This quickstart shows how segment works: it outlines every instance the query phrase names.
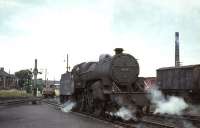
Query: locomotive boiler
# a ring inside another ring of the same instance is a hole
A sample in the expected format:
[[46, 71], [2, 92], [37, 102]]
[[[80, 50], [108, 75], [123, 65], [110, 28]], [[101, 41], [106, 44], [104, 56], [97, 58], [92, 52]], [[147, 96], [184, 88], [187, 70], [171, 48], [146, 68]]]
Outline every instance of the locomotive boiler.
[[115, 48], [115, 56], [105, 55], [101, 55], [98, 62], [90, 62], [86, 63], [86, 62], [76, 65], [72, 70], [72, 74], [74, 83], [74, 88], [73, 99], [77, 102], [76, 109], [77, 109], [98, 115], [105, 114], [105, 112], [115, 112], [121, 107], [125, 107], [133, 112], [140, 113], [142, 107], [150, 104], [144, 92], [144, 85], [143, 78], [138, 77], [139, 73], [139, 66], [138, 62], [132, 55], [123, 53], [123, 48]]
[[[72, 70], [75, 82], [76, 81], [86, 81], [84, 82], [91, 81], [101, 81], [103, 85], [111, 85], [110, 81], [111, 82], [115, 82], [115, 84], [119, 86], [121, 89], [125, 89], [132, 84], [135, 83], [138, 78], [139, 70], [139, 65], [136, 59], [132, 56], [128, 54], [124, 54], [122, 53], [122, 49], [116, 49], [116, 55], [112, 57], [108, 55], [101, 55], [99, 59], [99, 62], [94, 62], [82, 63], [74, 67], [74, 69]], [[82, 86], [84, 86], [83, 83]]]

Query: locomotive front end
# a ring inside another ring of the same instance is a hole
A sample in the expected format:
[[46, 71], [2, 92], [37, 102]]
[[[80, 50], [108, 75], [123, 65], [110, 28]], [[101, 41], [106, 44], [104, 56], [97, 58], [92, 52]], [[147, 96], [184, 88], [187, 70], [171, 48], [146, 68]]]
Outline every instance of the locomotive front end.
[[138, 77], [139, 73], [139, 65], [137, 61], [134, 57], [129, 54], [127, 54], [123, 53], [123, 49], [121, 48], [117, 48], [115, 49], [116, 55], [114, 55], [111, 64], [111, 68], [112, 66], [111, 73], [112, 79], [114, 80], [116, 84], [121, 85], [129, 85], [135, 82]]

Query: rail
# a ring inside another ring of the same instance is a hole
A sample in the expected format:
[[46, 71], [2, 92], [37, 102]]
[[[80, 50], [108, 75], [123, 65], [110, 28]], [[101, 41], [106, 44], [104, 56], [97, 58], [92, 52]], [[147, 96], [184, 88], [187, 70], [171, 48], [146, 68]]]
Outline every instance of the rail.
[[[101, 121], [105, 123], [109, 123], [114, 126], [116, 127], [117, 126], [123, 128], [138, 128], [139, 124], [140, 126], [141, 124], [147, 126], [145, 127], [160, 128], [176, 128], [178, 127], [171, 125], [161, 123], [163, 122], [149, 120], [145, 119], [142, 119], [137, 122], [131, 121], [125, 121], [118, 119], [115, 120], [110, 118], [106, 118], [109, 116], [110, 117], [112, 116], [107, 115], [105, 119], [105, 117], [96, 117], [95, 115], [89, 114], [85, 112], [81, 112], [74, 111], [70, 112], [76, 115], [85, 117], [96, 120]], [[46, 100], [42, 100], [43, 102], [48, 104], [51, 105], [52, 105], [60, 109], [63, 108], [63, 105], [55, 102], [49, 101], [48, 99]]]
[[34, 97], [25, 97], [21, 98], [17, 98], [6, 100], [0, 101], [0, 106], [4, 106], [13, 105], [21, 104], [30, 102], [35, 103], [33, 102], [41, 101], [42, 98]]

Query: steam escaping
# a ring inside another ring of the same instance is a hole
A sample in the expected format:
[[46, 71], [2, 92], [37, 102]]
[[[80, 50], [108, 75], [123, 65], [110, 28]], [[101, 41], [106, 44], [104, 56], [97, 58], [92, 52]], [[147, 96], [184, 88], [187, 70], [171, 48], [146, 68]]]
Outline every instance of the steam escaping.
[[188, 104], [184, 101], [184, 99], [179, 97], [173, 96], [164, 97], [164, 94], [163, 96], [162, 92], [155, 88], [150, 88], [152, 89], [148, 90], [150, 93], [150, 98], [152, 103], [156, 105], [156, 109], [155, 109], [154, 113], [166, 114], [177, 115], [181, 115], [184, 109], [188, 108]]
[[187, 113], [191, 115], [193, 115], [198, 114], [199, 116], [200, 110], [200, 105], [194, 105], [190, 104], [189, 108], [187, 109]]
[[187, 121], [183, 121], [183, 124], [184, 128], [198, 128], [196, 127], [191, 123]]
[[129, 119], [137, 120], [137, 118], [135, 116], [134, 112], [133, 112], [130, 110], [124, 107], [121, 107], [118, 111], [114, 113], [110, 113], [110, 115], [120, 117], [125, 120], [131, 120]]
[[77, 104], [71, 101], [66, 101], [68, 102], [65, 102], [62, 109], [60, 109], [64, 112], [69, 112], [73, 109], [72, 108]]

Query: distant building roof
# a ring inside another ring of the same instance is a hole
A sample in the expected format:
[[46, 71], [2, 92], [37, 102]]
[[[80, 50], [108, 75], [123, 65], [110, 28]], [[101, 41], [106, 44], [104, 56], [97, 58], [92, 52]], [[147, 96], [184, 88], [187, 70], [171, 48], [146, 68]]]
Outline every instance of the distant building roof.
[[8, 77], [10, 75], [8, 73], [4, 71], [4, 68], [0, 68], [0, 76], [4, 76]]
[[14, 77], [14, 75], [12, 75], [4, 71], [4, 68], [1, 67], [0, 70], [0, 76], [3, 77], [1, 76], [6, 77]]

